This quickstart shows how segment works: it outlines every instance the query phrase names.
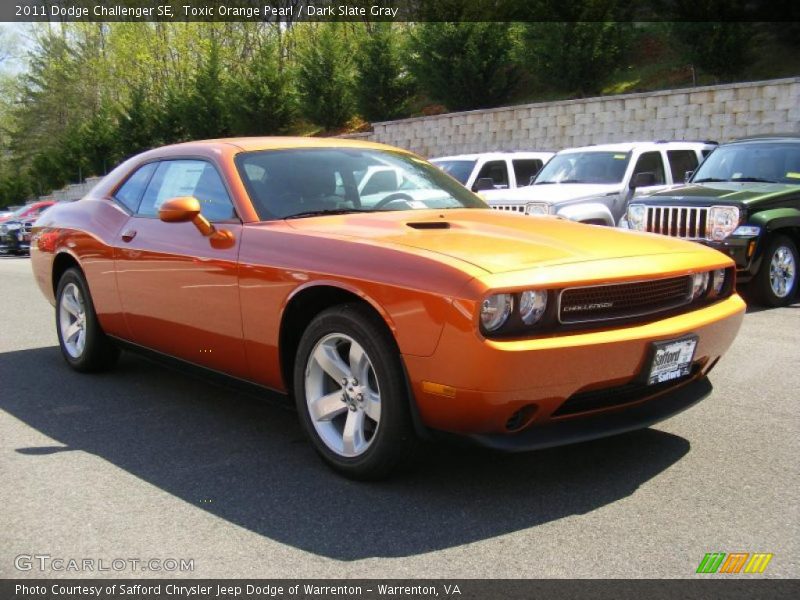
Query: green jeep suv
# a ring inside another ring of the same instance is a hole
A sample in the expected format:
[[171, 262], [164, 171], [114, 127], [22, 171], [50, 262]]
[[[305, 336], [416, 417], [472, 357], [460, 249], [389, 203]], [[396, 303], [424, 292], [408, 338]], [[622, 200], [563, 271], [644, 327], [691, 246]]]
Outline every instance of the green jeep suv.
[[711, 153], [693, 173], [687, 173], [687, 183], [637, 199], [629, 205], [623, 227], [693, 240], [715, 248], [731, 256], [736, 262], [739, 283], [747, 283], [747, 295], [757, 303], [767, 306], [783, 306], [791, 303], [798, 286], [798, 247], [800, 243], [800, 133], [788, 135], [759, 136], [741, 139], [720, 146]]

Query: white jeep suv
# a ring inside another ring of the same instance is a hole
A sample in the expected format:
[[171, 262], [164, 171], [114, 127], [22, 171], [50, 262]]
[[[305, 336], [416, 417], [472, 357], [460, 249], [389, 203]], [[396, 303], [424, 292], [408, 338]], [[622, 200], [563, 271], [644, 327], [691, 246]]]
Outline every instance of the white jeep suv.
[[488, 153], [469, 154], [432, 158], [430, 162], [442, 169], [472, 191], [495, 190], [506, 190], [528, 185], [545, 164], [555, 154], [552, 152], [492, 152]]
[[707, 154], [716, 147], [716, 142], [675, 142], [659, 141], [606, 144], [567, 149], [558, 152], [537, 175], [532, 185], [512, 190], [487, 190], [479, 193], [493, 208], [533, 215], [557, 215], [573, 220], [587, 223], [615, 226], [624, 215], [631, 198], [661, 190], [671, 185], [683, 183], [687, 173], [694, 171]]

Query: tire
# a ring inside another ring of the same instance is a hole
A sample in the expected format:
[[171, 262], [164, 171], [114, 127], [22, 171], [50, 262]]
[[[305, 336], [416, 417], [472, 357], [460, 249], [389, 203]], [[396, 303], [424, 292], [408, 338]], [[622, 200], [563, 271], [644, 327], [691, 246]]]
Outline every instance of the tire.
[[328, 465], [345, 476], [355, 479], [370, 480], [383, 478], [415, 455], [418, 446], [409, 411], [409, 394], [396, 343], [382, 320], [368, 308], [354, 304], [345, 304], [325, 310], [313, 319], [303, 334], [297, 352], [294, 368], [294, 394], [300, 421], [314, 448]]
[[748, 285], [747, 290], [754, 301], [762, 306], [775, 307], [785, 306], [791, 303], [797, 292], [800, 262], [796, 244], [786, 235], [774, 235], [769, 240], [758, 271]]
[[69, 268], [62, 274], [57, 287], [55, 318], [59, 344], [62, 355], [70, 367], [80, 372], [96, 372], [110, 369], [117, 361], [121, 351], [103, 332], [98, 321], [85, 277], [78, 268]]

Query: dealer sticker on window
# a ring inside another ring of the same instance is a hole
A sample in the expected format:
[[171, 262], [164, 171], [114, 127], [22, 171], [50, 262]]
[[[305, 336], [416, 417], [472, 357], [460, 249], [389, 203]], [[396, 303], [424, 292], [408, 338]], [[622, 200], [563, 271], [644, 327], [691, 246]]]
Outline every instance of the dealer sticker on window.
[[678, 340], [654, 343], [655, 349], [648, 378], [648, 385], [670, 381], [690, 374], [697, 343], [697, 335]]

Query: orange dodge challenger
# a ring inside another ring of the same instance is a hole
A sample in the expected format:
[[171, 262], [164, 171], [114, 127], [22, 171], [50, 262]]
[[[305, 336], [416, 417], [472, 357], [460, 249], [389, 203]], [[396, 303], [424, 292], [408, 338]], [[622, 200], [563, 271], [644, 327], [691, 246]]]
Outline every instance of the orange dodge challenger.
[[491, 210], [476, 196], [415, 154], [380, 144], [318, 138], [245, 138], [186, 143], [148, 151], [121, 164], [81, 201], [56, 205], [39, 219], [33, 231], [32, 264], [37, 283], [54, 306], [56, 327], [63, 357], [78, 372], [111, 368], [121, 348], [149, 350], [294, 396], [300, 420], [314, 447], [328, 464], [350, 477], [375, 478], [386, 474], [413, 451], [418, 439], [446, 431], [498, 449], [523, 450], [575, 442], [649, 426], [694, 404], [712, 391], [707, 375], [734, 340], [746, 307], [734, 289], [734, 262], [714, 249], [662, 236], [583, 225], [552, 217], [531, 217]]

